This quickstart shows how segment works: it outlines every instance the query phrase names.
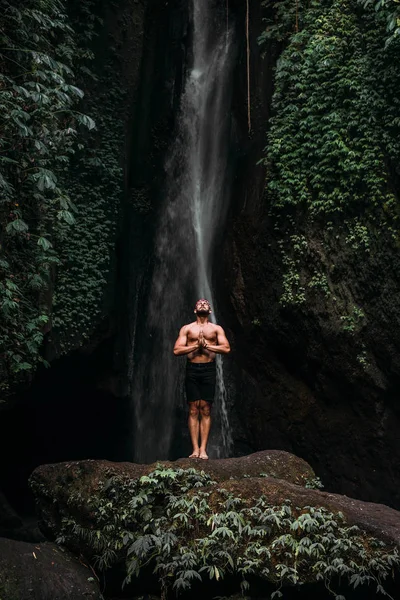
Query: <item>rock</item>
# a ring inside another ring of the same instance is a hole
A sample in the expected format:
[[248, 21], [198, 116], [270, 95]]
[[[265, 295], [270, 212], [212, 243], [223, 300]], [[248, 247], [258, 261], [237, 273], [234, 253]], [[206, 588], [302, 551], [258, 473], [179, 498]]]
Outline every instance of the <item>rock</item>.
[[236, 458], [211, 460], [207, 461], [194, 461], [190, 459], [181, 459], [172, 463], [162, 463], [165, 464], [181, 466], [194, 466], [203, 470], [214, 478], [218, 483], [229, 479], [239, 479], [243, 477], [253, 477], [266, 476], [284, 480], [299, 485], [305, 485], [315, 480], [315, 473], [308, 463], [294, 455], [287, 452], [276, 450], [267, 450]]
[[5, 600], [82, 600], [82, 598], [97, 600], [101, 600], [102, 596], [92, 572], [82, 564], [67, 551], [62, 550], [53, 544], [48, 542], [33, 544], [0, 538], [0, 599]]
[[[358, 526], [361, 530], [384, 542], [400, 547], [400, 512], [384, 505], [366, 502], [340, 495], [328, 493], [313, 489], [308, 489], [280, 480], [260, 478], [253, 478], [242, 481], [226, 481], [223, 486], [225, 490], [248, 500], [254, 500], [261, 496], [265, 496], [268, 502], [273, 505], [282, 505], [287, 499], [295, 506], [301, 508], [308, 506], [323, 507], [334, 513], [343, 513], [347, 523]], [[217, 497], [219, 493], [217, 489], [213, 494]]]
[[[247, 157], [239, 168], [235, 194], [237, 211], [227, 229], [220, 278], [223, 295], [221, 308], [234, 350], [229, 360], [234, 363], [232, 379], [237, 390], [231, 411], [237, 415], [233, 437], [235, 445], [243, 438], [252, 450], [261, 450], [267, 445], [299, 453], [312, 465], [329, 488], [345, 494], [400, 508], [400, 489], [396, 473], [400, 458], [399, 430], [400, 414], [397, 393], [400, 377], [399, 349], [400, 345], [399, 257], [384, 236], [373, 236], [370, 252], [366, 257], [350, 260], [343, 240], [330, 240], [329, 260], [344, 279], [339, 292], [326, 301], [323, 294], [314, 293], [303, 306], [283, 307], [280, 303], [285, 268], [275, 224], [268, 216], [269, 206], [265, 201], [263, 175], [258, 167], [248, 167]], [[351, 333], [343, 331], [342, 316], [350, 312], [353, 305], [361, 307], [365, 315], [362, 330]], [[301, 277], [320, 270], [320, 265], [310, 257], [308, 261], [309, 272], [302, 272]], [[318, 231], [309, 235], [317, 246]]]
[[357, 525], [367, 532], [381, 539], [400, 546], [400, 512], [383, 505], [365, 502], [344, 496], [324, 492], [304, 487], [307, 482], [312, 482], [316, 476], [310, 466], [300, 458], [285, 452], [274, 450], [258, 452], [245, 457], [204, 461], [189, 459], [181, 459], [173, 463], [165, 461], [150, 465], [132, 463], [89, 460], [43, 465], [34, 470], [30, 480], [39, 511], [41, 529], [53, 538], [60, 533], [60, 517], [78, 512], [82, 520], [93, 518], [90, 506], [90, 501], [110, 477], [115, 475], [134, 480], [151, 472], [159, 465], [169, 468], [196, 468], [207, 473], [218, 483], [224, 483], [223, 488], [241, 495], [247, 499], [255, 499], [263, 495], [274, 505], [281, 504], [285, 499], [289, 499], [297, 506], [322, 506], [334, 512], [341, 511], [349, 522]]
[[[83, 554], [89, 560], [96, 558], [98, 568], [105, 570], [114, 565], [121, 569], [125, 563], [127, 571], [120, 570], [121, 583], [125, 576], [136, 573], [136, 565], [156, 561], [161, 587], [163, 565], [168, 565], [169, 582], [190, 568], [190, 577], [197, 568], [199, 574], [217, 564], [227, 574], [227, 587], [240, 581], [240, 565], [250, 560], [254, 574], [272, 589], [280, 582], [285, 585], [296, 583], [310, 585], [330, 584], [333, 576], [343, 576], [340, 586], [348, 586], [352, 575], [359, 577], [361, 566], [367, 560], [371, 581], [387, 577], [397, 568], [400, 543], [400, 513], [391, 508], [321, 491], [293, 483], [313, 480], [313, 472], [304, 461], [284, 452], [267, 451], [241, 458], [210, 461], [182, 459], [173, 463], [158, 463], [154, 466], [91, 460], [40, 466], [33, 472], [30, 482], [36, 499], [42, 530], [53, 537], [60, 537], [69, 549]], [[153, 562], [142, 589], [149, 591], [156, 581], [152, 572]], [[180, 566], [178, 557], [192, 556], [191, 566]], [[291, 575], [280, 580], [278, 566]], [[343, 573], [338, 565], [352, 565]], [[298, 580], [296, 563], [299, 559], [301, 563]], [[315, 549], [310, 552], [301, 549], [311, 546]], [[201, 585], [207, 585], [205, 573]], [[278, 473], [287, 480], [273, 477]], [[228, 587], [220, 592], [227, 596]], [[220, 595], [218, 590], [213, 590], [213, 596]], [[230, 568], [226, 556], [228, 551]]]
[[[30, 479], [31, 486], [34, 491], [39, 510], [42, 530], [53, 539], [59, 531], [60, 514], [68, 504], [67, 512], [73, 508], [70, 499], [71, 493], [75, 496], [78, 504], [88, 505], [88, 501], [99, 489], [102, 483], [113, 474], [135, 479], [147, 474], [155, 468], [156, 464], [168, 467], [193, 468], [200, 469], [211, 475], [215, 481], [221, 482], [235, 478], [257, 477], [264, 476], [275, 478], [302, 485], [315, 480], [315, 473], [307, 463], [298, 457], [282, 451], [269, 450], [238, 458], [203, 461], [184, 458], [174, 462], [161, 461], [152, 465], [139, 464], [124, 462], [118, 463], [106, 461], [87, 460], [44, 465], [35, 469]], [[91, 513], [89, 507], [86, 512]]]

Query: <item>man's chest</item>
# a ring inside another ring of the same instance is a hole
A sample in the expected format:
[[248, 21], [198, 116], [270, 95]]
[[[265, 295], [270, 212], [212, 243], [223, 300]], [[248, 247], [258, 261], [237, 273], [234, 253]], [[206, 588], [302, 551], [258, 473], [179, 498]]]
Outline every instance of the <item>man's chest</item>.
[[212, 325], [198, 326], [197, 325], [190, 328], [188, 332], [188, 339], [194, 341], [198, 339], [201, 335], [208, 341], [216, 341], [217, 337], [215, 328]]

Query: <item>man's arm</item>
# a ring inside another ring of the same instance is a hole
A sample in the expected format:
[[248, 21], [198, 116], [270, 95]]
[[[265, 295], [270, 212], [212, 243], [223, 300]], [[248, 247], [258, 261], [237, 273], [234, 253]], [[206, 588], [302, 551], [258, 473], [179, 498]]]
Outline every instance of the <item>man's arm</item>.
[[187, 343], [187, 326], [183, 326], [180, 331], [173, 350], [175, 356], [185, 355], [198, 349], [199, 348], [199, 344], [198, 340], [195, 344], [188, 346]]
[[227, 339], [224, 331], [222, 327], [217, 326], [217, 345], [209, 344], [203, 337], [203, 346], [207, 349], [213, 352], [221, 354], [228, 354], [230, 351], [230, 345]]

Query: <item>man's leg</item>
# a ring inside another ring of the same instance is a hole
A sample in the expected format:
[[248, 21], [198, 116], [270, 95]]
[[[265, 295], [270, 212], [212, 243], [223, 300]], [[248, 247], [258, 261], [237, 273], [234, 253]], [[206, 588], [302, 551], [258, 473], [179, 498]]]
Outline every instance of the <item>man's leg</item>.
[[199, 405], [201, 401], [193, 401], [189, 403], [189, 414], [188, 423], [191, 440], [193, 448], [193, 451], [189, 458], [198, 458], [200, 453], [199, 444], [199, 433], [200, 429], [199, 418]]
[[211, 424], [211, 418], [210, 414], [211, 410], [211, 404], [201, 399], [200, 404], [200, 412], [201, 416], [200, 427], [200, 436], [201, 442], [199, 450], [199, 457], [203, 459], [208, 459], [206, 448], [210, 430]]

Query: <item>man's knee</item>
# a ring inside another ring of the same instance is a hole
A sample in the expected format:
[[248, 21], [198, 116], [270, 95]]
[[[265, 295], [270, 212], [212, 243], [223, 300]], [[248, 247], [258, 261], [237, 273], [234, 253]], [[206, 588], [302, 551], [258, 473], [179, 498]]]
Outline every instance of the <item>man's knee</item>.
[[199, 409], [198, 402], [190, 402], [189, 405], [189, 415], [192, 417], [198, 417], [199, 415]]
[[202, 401], [200, 408], [201, 415], [202, 417], [206, 417], [210, 416], [211, 408], [210, 404], [208, 402], [204, 401]]

